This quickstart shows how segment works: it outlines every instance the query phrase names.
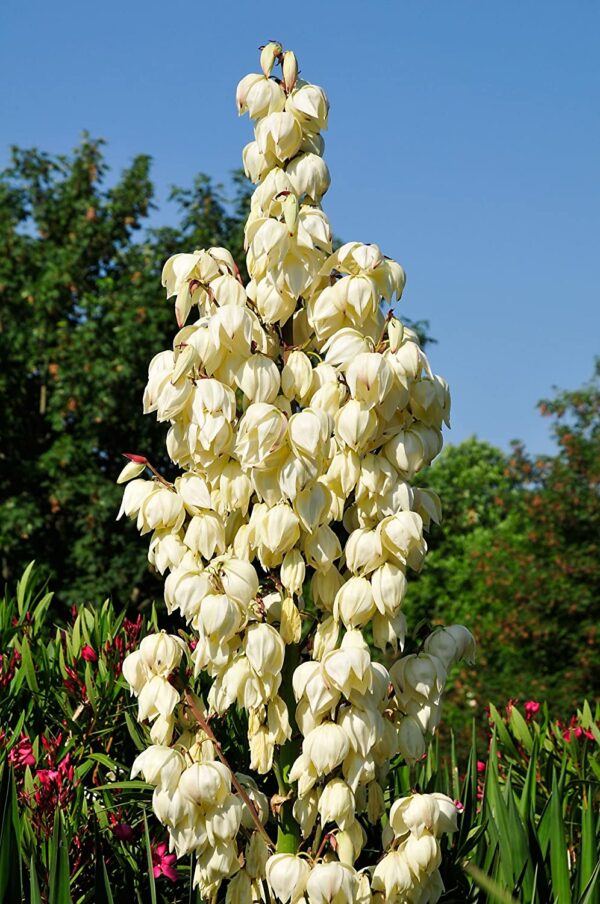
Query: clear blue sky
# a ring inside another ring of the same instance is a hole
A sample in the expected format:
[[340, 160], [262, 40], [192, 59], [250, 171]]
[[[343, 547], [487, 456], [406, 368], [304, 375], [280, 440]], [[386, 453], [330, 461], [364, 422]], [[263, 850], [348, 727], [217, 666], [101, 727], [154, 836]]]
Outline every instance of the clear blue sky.
[[574, 389], [591, 375], [593, 356], [600, 351], [600, 4], [591, 0], [397, 0], [393, 2], [281, 2], [114, 0], [3, 0], [0, 12], [0, 163], [7, 162], [10, 143], [66, 153], [77, 143], [82, 129], [108, 140], [108, 161], [117, 172], [139, 151], [151, 154], [159, 208], [154, 221], [163, 222], [173, 217], [165, 202], [170, 184], [188, 185], [199, 170], [226, 182], [251, 134], [249, 120], [237, 118], [233, 98], [238, 78], [257, 69], [257, 46], [272, 37], [297, 52], [304, 77], [326, 87], [332, 107], [325, 151], [333, 182], [324, 204], [337, 236], [375, 242], [404, 265], [408, 275], [404, 311], [412, 318], [428, 317], [439, 344], [431, 349], [432, 366], [449, 380], [453, 393], [453, 443], [473, 434], [506, 448], [511, 437], [523, 438], [533, 452], [551, 450], [546, 421], [535, 412], [535, 403], [556, 385]]

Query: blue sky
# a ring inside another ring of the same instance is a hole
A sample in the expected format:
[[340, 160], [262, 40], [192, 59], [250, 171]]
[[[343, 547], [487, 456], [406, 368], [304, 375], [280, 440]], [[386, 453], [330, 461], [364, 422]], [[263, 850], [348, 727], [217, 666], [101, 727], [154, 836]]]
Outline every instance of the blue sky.
[[533, 452], [550, 451], [547, 422], [535, 412], [535, 402], [557, 386], [573, 389], [590, 377], [594, 355], [600, 351], [599, 276], [600, 196], [600, 5], [592, 0], [503, 0], [402, 0], [379, 2], [197, 2], [29, 0], [3, 0], [0, 16], [0, 164], [7, 162], [9, 145], [36, 146], [51, 152], [69, 152], [84, 129], [107, 140], [108, 161], [116, 172], [138, 152], [151, 154], [159, 207], [154, 222], [167, 222], [174, 216], [165, 201], [170, 184], [188, 185], [198, 170], [226, 182], [252, 132], [248, 120], [237, 118], [233, 97], [238, 78], [258, 68], [257, 46], [273, 37], [296, 51], [304, 77], [325, 87], [332, 105], [325, 150], [333, 184], [323, 203], [337, 235], [346, 240], [374, 241], [403, 264], [409, 276], [402, 309], [413, 319], [428, 318], [439, 344], [430, 350], [433, 369], [447, 378], [453, 391], [453, 428], [447, 439], [455, 443], [473, 434], [506, 448], [512, 437], [523, 438]]

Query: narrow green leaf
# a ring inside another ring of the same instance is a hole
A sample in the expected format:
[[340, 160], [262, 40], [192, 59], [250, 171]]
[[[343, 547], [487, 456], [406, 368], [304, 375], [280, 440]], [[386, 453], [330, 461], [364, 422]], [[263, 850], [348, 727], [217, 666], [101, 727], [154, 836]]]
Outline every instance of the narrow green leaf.
[[102, 858], [103, 877], [104, 883], [104, 887], [106, 898], [107, 904], [114, 904], [114, 898], [112, 892], [108, 875], [104, 858]]
[[21, 857], [15, 827], [13, 812], [15, 790], [12, 772], [6, 765], [3, 771], [0, 793], [1, 820], [0, 825], [0, 904], [10, 904], [21, 901], [22, 890]]
[[30, 904], [42, 904], [42, 898], [38, 882], [36, 861], [34, 855], [32, 854], [30, 862], [30, 870], [29, 875], [30, 885], [29, 889], [30, 899]]
[[47, 592], [37, 603], [33, 612], [33, 623], [36, 631], [39, 631], [44, 621], [47, 611], [54, 596], [54, 592]]
[[136, 748], [141, 751], [145, 749], [147, 745], [145, 744], [137, 726], [137, 725], [132, 718], [129, 712], [125, 711], [125, 720], [131, 738]]
[[500, 790], [494, 740], [493, 738], [486, 776], [484, 800], [484, 807], [489, 823], [490, 836], [495, 836], [499, 846], [500, 854], [498, 868], [505, 887], [512, 888], [520, 871], [515, 868], [513, 842], [515, 827], [511, 825], [510, 819], [506, 803]]
[[598, 899], [596, 893], [600, 884], [599, 882], [600, 876], [600, 861], [599, 859], [591, 877], [578, 902], [578, 904], [595, 904]]
[[581, 845], [578, 867], [578, 886], [580, 895], [583, 895], [585, 887], [589, 882], [594, 870], [598, 857], [596, 841], [595, 820], [592, 803], [593, 799], [592, 786], [590, 785], [583, 797], [581, 807]]
[[473, 878], [477, 885], [491, 896], [491, 900], [503, 904], [520, 904], [509, 893], [495, 882], [482, 870], [473, 863], [467, 863], [464, 870]]
[[513, 890], [519, 889], [520, 897], [525, 900], [533, 900], [531, 895], [533, 884], [533, 873], [526, 829], [516, 803], [511, 783], [507, 781], [506, 786], [506, 803], [511, 835], [509, 841], [512, 850], [515, 872], [515, 885]]
[[39, 689], [36, 677], [35, 670], [28, 640], [25, 636], [21, 642], [20, 646], [21, 660], [20, 670], [23, 670], [28, 687], [33, 693], [37, 693]]
[[89, 789], [90, 793], [95, 793], [101, 791], [128, 790], [152, 790], [152, 786], [144, 781], [135, 779], [136, 780], [129, 780], [117, 781], [102, 785], [93, 787]]
[[533, 741], [528, 725], [516, 706], [512, 706], [510, 721], [510, 726], [513, 733], [516, 738], [522, 745], [528, 754], [532, 751]]
[[524, 783], [519, 803], [519, 811], [524, 821], [529, 817], [533, 819], [536, 807], [537, 778], [538, 760], [538, 738], [536, 737], [533, 742], [532, 748]]
[[571, 904], [571, 892], [565, 827], [562, 812], [562, 797], [559, 791], [559, 786], [555, 770], [553, 776], [552, 791], [550, 799], [550, 862], [553, 892], [556, 900], [563, 904]]
[[150, 890], [151, 904], [157, 904], [156, 888], [153, 870], [152, 853], [147, 818], [146, 812], [144, 809], [144, 828], [146, 848], [148, 868], [148, 877]]
[[503, 719], [498, 711], [493, 704], [490, 704], [490, 716], [496, 730], [499, 739], [506, 750], [514, 759], [519, 759], [519, 753], [507, 729]]
[[23, 616], [26, 609], [30, 594], [28, 594], [29, 587], [29, 583], [35, 562], [31, 561], [23, 573], [17, 584], [17, 593], [16, 591], [17, 606], [20, 618]]
[[49, 904], [73, 904], [70, 892], [70, 870], [68, 844], [62, 812], [58, 811], [55, 815], [54, 830], [50, 840], [51, 846], [51, 867], [49, 871]]

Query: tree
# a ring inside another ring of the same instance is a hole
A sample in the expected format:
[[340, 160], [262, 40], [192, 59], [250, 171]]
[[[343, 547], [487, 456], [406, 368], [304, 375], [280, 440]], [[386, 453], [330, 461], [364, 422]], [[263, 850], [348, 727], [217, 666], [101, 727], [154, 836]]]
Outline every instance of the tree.
[[161, 262], [175, 248], [226, 244], [242, 259], [242, 228], [248, 192], [238, 177], [232, 210], [207, 176], [199, 176], [191, 189], [173, 191], [182, 216], [178, 227], [140, 233], [153, 199], [149, 157], [140, 154], [111, 189], [105, 186], [107, 170], [101, 143], [86, 136], [71, 156], [54, 157], [36, 150], [13, 150], [11, 166], [0, 175], [0, 389], [5, 405], [0, 431], [0, 540], [3, 578], [15, 577], [32, 558], [48, 567], [61, 600], [71, 603], [113, 595], [118, 602], [141, 601], [153, 595], [157, 586], [143, 554], [126, 541], [124, 528], [113, 526], [121, 494], [114, 484], [122, 451], [141, 451], [161, 457], [165, 431], [139, 415], [148, 359], [168, 334], [171, 314], [160, 293]]

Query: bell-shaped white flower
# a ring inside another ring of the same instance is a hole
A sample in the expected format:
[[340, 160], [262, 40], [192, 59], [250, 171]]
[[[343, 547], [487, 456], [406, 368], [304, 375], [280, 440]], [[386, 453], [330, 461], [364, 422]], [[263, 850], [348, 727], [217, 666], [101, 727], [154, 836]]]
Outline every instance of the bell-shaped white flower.
[[308, 862], [305, 858], [290, 854], [283, 853], [272, 855], [266, 862], [266, 879], [271, 890], [279, 901], [283, 904], [297, 904], [303, 897], [311, 870]]
[[182, 772], [178, 786], [179, 790], [183, 797], [202, 807], [211, 807], [222, 803], [230, 792], [231, 786], [231, 775], [228, 769], [221, 762], [211, 763], [194, 763]]
[[133, 764], [131, 774], [132, 779], [141, 773], [145, 781], [166, 790], [174, 790], [177, 786], [181, 775], [185, 768], [185, 762], [181, 754], [173, 748], [159, 745], [151, 745], [138, 755]]
[[309, 904], [346, 904], [355, 900], [355, 896], [358, 886], [358, 880], [356, 872], [350, 867], [338, 862], [333, 861], [326, 863], [317, 863], [313, 868], [307, 883], [307, 892]]
[[373, 890], [384, 892], [386, 901], [395, 901], [405, 899], [416, 883], [414, 877], [411, 872], [405, 855], [399, 851], [392, 851], [384, 856], [376, 866], [373, 874], [372, 885]]

